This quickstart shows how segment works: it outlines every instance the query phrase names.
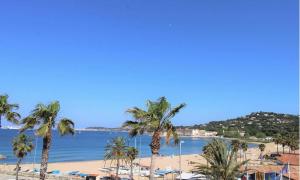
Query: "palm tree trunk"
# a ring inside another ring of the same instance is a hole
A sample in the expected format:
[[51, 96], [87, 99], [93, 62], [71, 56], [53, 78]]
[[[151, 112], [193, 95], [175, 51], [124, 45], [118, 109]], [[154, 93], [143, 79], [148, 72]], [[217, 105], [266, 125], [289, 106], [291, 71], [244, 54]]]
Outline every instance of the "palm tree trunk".
[[158, 156], [160, 147], [160, 136], [161, 132], [158, 130], [154, 132], [152, 137], [151, 144], [150, 144], [152, 156], [151, 157], [150, 174], [150, 180], [154, 180], [154, 176], [155, 166], [156, 157]]
[[150, 171], [150, 180], [154, 180], [154, 175], [156, 163], [156, 159], [158, 156], [158, 154], [152, 154], [151, 158]]
[[116, 174], [116, 180], [118, 180], [118, 176], [120, 163], [119, 161], [121, 160], [117, 159], [117, 163]]
[[278, 147], [278, 143], [277, 146], [277, 154], [279, 154]]
[[240, 162], [242, 162], [242, 150], [240, 148], [239, 152], [240, 150]]
[[133, 179], [133, 161], [131, 161], [130, 169], [131, 167], [130, 175], [130, 179], [134, 180]]
[[16, 180], [18, 180], [18, 175], [20, 167], [20, 164], [22, 159], [20, 157], [19, 159], [16, 166]]
[[47, 171], [47, 167], [49, 155], [49, 153], [51, 142], [51, 129], [50, 127], [48, 134], [43, 139], [43, 143], [42, 156], [40, 172], [40, 180], [45, 180], [45, 176]]

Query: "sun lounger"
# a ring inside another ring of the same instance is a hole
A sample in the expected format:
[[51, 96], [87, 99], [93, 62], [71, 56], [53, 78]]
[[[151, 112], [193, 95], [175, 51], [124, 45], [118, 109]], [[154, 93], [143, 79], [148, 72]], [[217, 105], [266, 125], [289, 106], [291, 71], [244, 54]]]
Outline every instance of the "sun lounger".
[[[197, 180], [201, 179], [205, 180], [206, 179], [205, 175], [200, 174], [196, 174], [183, 172], [181, 175], [181, 179], [184, 180], [194, 180], [198, 179]], [[179, 174], [176, 178], [176, 179], [180, 179], [180, 175]]]
[[81, 173], [76, 174], [81, 177], [85, 177], [89, 175], [90, 174]]
[[48, 172], [48, 174], [57, 175], [61, 174], [59, 170], [55, 170]]
[[68, 175], [76, 175], [80, 173], [79, 171], [69, 171], [65, 173]]
[[99, 171], [104, 172], [110, 172], [114, 170], [110, 168], [109, 168], [99, 168]]

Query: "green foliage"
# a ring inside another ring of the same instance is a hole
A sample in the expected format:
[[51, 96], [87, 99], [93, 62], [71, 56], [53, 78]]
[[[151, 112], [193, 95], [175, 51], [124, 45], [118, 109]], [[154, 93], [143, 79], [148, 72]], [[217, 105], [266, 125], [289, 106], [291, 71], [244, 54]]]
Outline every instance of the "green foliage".
[[241, 166], [247, 163], [248, 161], [237, 162], [234, 158], [238, 155], [236, 151], [232, 151], [226, 146], [225, 142], [221, 140], [213, 139], [208, 145], [204, 146], [203, 152], [204, 152], [203, 156], [207, 161], [209, 165], [210, 166], [200, 164], [195, 167], [195, 170], [199, 172], [200, 173], [205, 174], [210, 177], [208, 178], [210, 179], [223, 180], [234, 179], [238, 177], [240, 172], [239, 171]]
[[130, 131], [129, 133], [132, 137], [145, 132], [149, 132], [153, 133], [150, 145], [152, 156], [151, 164], [150, 169], [150, 179], [154, 179], [154, 170], [155, 158], [158, 154], [160, 149], [160, 145], [161, 133], [166, 132], [165, 140], [168, 145], [172, 136], [173, 140], [174, 138], [174, 143], [177, 144], [179, 143], [179, 138], [175, 127], [172, 123], [172, 118], [181, 111], [180, 110], [186, 106], [184, 103], [179, 105], [172, 109], [171, 105], [165, 97], [161, 97], [156, 101], [152, 101], [148, 100], [146, 105], [147, 109], [146, 110], [136, 107], [127, 110], [127, 112], [131, 114], [134, 119], [133, 121], [126, 121], [123, 125], [123, 127], [129, 127]]
[[26, 134], [22, 134], [24, 133], [20, 134], [16, 137], [14, 139], [12, 144], [13, 148], [14, 155], [18, 158], [23, 158], [34, 149], [34, 145], [32, 143], [32, 139], [25, 135]]
[[105, 154], [104, 156], [105, 160], [112, 160], [112, 161], [124, 159], [125, 161], [126, 157], [126, 153], [127, 149], [126, 140], [122, 137], [116, 137], [115, 139], [114, 137], [110, 143], [109, 141], [105, 148]]
[[[43, 104], [37, 104], [35, 108], [30, 115], [22, 120], [23, 127], [21, 128], [21, 132], [22, 132], [28, 129], [32, 129], [38, 126], [36, 132], [38, 136], [44, 137], [48, 136], [52, 128], [55, 127], [56, 123], [56, 118], [60, 110], [60, 105], [58, 101], [55, 101], [47, 105]], [[70, 119], [64, 118], [58, 121], [57, 128], [58, 130], [61, 135], [72, 134], [74, 134], [74, 124]]]
[[225, 121], [212, 121], [207, 124], [203, 125], [195, 125], [188, 128], [196, 128], [205, 130], [210, 131], [217, 131], [219, 135], [223, 135], [226, 137], [234, 137], [238, 138], [239, 135], [234, 132], [245, 132], [245, 138], [249, 138], [250, 136], [254, 136], [258, 138], [264, 138], [268, 136], [274, 137], [277, 134], [281, 134], [279, 135], [285, 136], [291, 133], [298, 137], [299, 135], [299, 117], [295, 115], [275, 113], [273, 112], [255, 112], [250, 114], [243, 117], [233, 118], [235, 119], [229, 119]]
[[114, 160], [117, 164], [116, 173], [116, 177], [118, 177], [120, 164], [120, 161], [125, 161], [127, 157], [127, 149], [128, 147], [125, 142], [127, 141], [122, 137], [115, 137], [117, 138], [113, 138], [112, 141], [107, 144], [105, 148], [105, 152], [104, 156], [105, 160], [110, 160], [113, 162]]
[[20, 115], [16, 112], [13, 110], [17, 110], [19, 108], [18, 104], [12, 104], [8, 102], [9, 95], [0, 95], [0, 129], [1, 127], [1, 117], [3, 116], [5, 117], [7, 121], [17, 124], [19, 123], [18, 120], [20, 119]]
[[242, 143], [241, 141], [241, 147], [244, 152], [246, 152], [248, 150], [248, 146], [247, 142], [243, 141]]
[[44, 180], [46, 175], [48, 162], [49, 152], [52, 139], [52, 129], [57, 126], [58, 131], [61, 135], [74, 134], [74, 124], [71, 120], [64, 118], [60, 120], [59, 121], [57, 125], [57, 117], [60, 110], [60, 105], [58, 101], [55, 101], [47, 105], [43, 104], [37, 104], [33, 111], [32, 111], [30, 115], [22, 120], [23, 127], [21, 128], [21, 132], [22, 132], [28, 129], [32, 129], [36, 127], [36, 135], [42, 137], [43, 139], [43, 145], [41, 163], [40, 175], [40, 179]]
[[240, 138], [241, 137], [238, 131], [224, 131], [223, 137], [224, 135], [224, 137], [233, 138]]
[[241, 142], [238, 140], [232, 140], [231, 143], [231, 149], [236, 152], [239, 150]]
[[265, 133], [261, 132], [257, 132], [256, 135], [257, 138], [265, 138], [266, 137]]
[[173, 137], [175, 143], [178, 143], [179, 139], [177, 134], [176, 129], [171, 122], [172, 118], [177, 114], [178, 114], [183, 107], [185, 107], [185, 104], [181, 104], [175, 107], [176, 108], [171, 108], [171, 104], [169, 103], [165, 97], [161, 97], [156, 101], [152, 101], [148, 100], [147, 103], [147, 110], [144, 110], [137, 107], [132, 108], [127, 110], [127, 112], [131, 114], [134, 119], [133, 121], [126, 121], [123, 125], [123, 127], [130, 127], [131, 129], [129, 134], [132, 136], [136, 136], [138, 134], [142, 134], [146, 131], [149, 132], [153, 132], [157, 131], [160, 132], [165, 131], [167, 132], [166, 137], [166, 142], [168, 143], [170, 142], [170, 138]]
[[14, 154], [18, 159], [16, 166], [16, 180], [18, 180], [18, 175], [20, 167], [20, 164], [23, 158], [29, 153], [33, 150], [34, 146], [33, 146], [31, 138], [22, 133], [23, 134], [19, 134], [18, 136], [13, 139], [13, 144], [12, 142], [13, 150]]
[[138, 150], [136, 148], [132, 147], [128, 147], [126, 151], [126, 158], [131, 162], [132, 162], [137, 158], [138, 154]]
[[266, 146], [264, 145], [266, 144], [259, 144], [259, 148], [262, 153], [264, 151]]

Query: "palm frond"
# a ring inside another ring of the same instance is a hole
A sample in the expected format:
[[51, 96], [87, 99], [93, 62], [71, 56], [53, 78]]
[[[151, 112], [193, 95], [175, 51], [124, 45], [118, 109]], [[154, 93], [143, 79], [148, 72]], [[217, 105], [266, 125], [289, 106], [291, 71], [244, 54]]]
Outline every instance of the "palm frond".
[[6, 119], [11, 122], [15, 124], [19, 124], [19, 119], [21, 118], [20, 114], [16, 113], [18, 112], [12, 112], [10, 111], [6, 113]]
[[177, 113], [179, 113], [181, 109], [183, 109], [186, 105], [187, 104], [183, 103], [174, 108], [164, 117], [163, 121], [167, 121], [174, 117]]
[[65, 118], [63, 119], [59, 122], [57, 127], [60, 134], [61, 135], [72, 134], [73, 136], [74, 132], [74, 125], [73, 121], [72, 121], [69, 119]]
[[19, 130], [22, 132], [23, 132], [28, 129], [33, 129], [35, 126], [40, 124], [39, 120], [37, 118], [30, 116], [27, 117], [21, 120], [21, 124], [23, 124], [23, 127]]
[[42, 137], [46, 137], [51, 127], [49, 127], [49, 124], [42, 124], [36, 131], [36, 133], [37, 135]]

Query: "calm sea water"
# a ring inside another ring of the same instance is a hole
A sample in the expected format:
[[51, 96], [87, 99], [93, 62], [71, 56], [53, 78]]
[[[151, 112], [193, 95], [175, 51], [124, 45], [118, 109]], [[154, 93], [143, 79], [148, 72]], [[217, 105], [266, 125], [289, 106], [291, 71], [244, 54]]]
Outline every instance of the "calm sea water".
[[[119, 136], [127, 137], [128, 145], [134, 146], [136, 145], [138, 149], [141, 147], [141, 156], [146, 157], [151, 155], [151, 152], [149, 146], [151, 140], [151, 136], [144, 135], [140, 137], [134, 138], [129, 138], [128, 133], [122, 132], [100, 132], [84, 131], [78, 132], [73, 136], [65, 136], [61, 137], [56, 130], [53, 133], [53, 138], [50, 151], [50, 155], [49, 162], [83, 161], [90, 160], [102, 160], [104, 155], [104, 150], [107, 143], [113, 138]], [[5, 155], [7, 158], [4, 160], [0, 160], [0, 163], [6, 163], [11, 164], [16, 162], [16, 159], [13, 154], [12, 149], [12, 142], [13, 138], [18, 134], [18, 130], [6, 130], [0, 129], [0, 154]], [[180, 139], [184, 141], [182, 145], [182, 154], [190, 154], [201, 153], [202, 147], [206, 144], [212, 139], [208, 138], [198, 138], [184, 137]], [[27, 134], [32, 136], [34, 144], [37, 144], [35, 150], [24, 159], [23, 162], [24, 163], [40, 162], [41, 153], [42, 139], [38, 138], [34, 139], [34, 131], [28, 131]], [[179, 155], [179, 146], [166, 145], [162, 138], [162, 143], [160, 153], [162, 155]], [[250, 144], [249, 147], [252, 147], [256, 145]]]

